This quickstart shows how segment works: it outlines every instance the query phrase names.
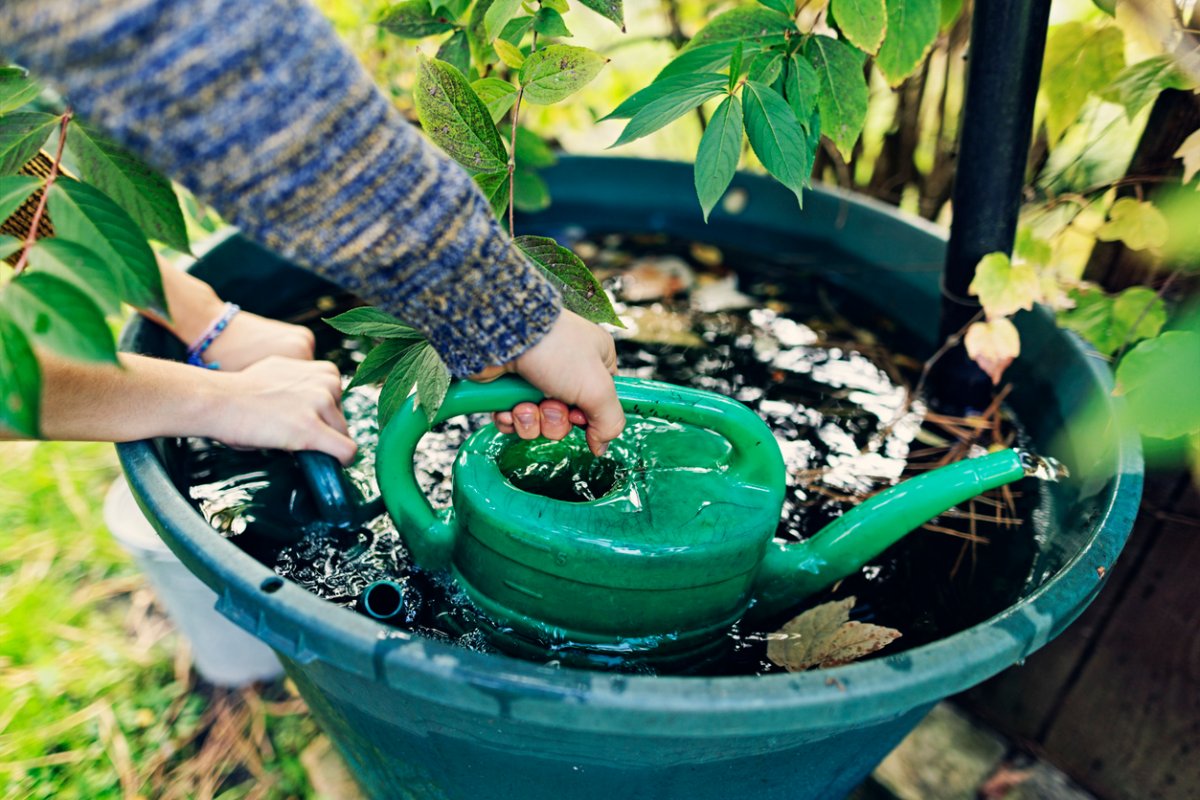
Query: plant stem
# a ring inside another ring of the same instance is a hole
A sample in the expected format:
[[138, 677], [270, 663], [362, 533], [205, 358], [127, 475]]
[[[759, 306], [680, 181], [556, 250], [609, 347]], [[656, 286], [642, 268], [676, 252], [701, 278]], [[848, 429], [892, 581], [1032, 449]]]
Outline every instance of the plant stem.
[[[524, 90], [523, 86], [518, 89], [517, 97], [513, 107], [511, 118], [510, 151], [508, 166], [510, 193], [508, 214], [509, 222], [509, 236], [515, 236], [514, 221], [515, 191], [515, 177], [516, 155], [515, 146], [519, 112]], [[530, 55], [536, 52], [538, 31], [534, 30]]]
[[516, 161], [515, 144], [519, 110], [523, 95], [524, 87], [521, 87], [518, 91], [511, 118], [510, 153], [508, 164], [510, 191], [508, 215], [509, 221], [509, 236], [515, 236], [514, 222], [515, 188], [515, 171]]
[[29, 253], [37, 237], [37, 231], [44, 213], [50, 191], [58, 175], [66, 139], [68, 124], [72, 116], [72, 112], [69, 108], [61, 118], [59, 141], [49, 174], [42, 188], [42, 194], [32, 219], [30, 227], [25, 240], [20, 258], [14, 268], [13, 278], [19, 276], [26, 267]]

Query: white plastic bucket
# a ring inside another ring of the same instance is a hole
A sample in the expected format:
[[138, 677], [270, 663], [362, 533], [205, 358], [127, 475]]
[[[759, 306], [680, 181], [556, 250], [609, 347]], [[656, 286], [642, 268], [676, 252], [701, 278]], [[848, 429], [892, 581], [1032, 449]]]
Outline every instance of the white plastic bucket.
[[282, 674], [282, 666], [271, 649], [226, 619], [215, 610], [216, 594], [190, 573], [162, 541], [137, 504], [124, 477], [120, 477], [111, 486], [106, 496], [103, 511], [105, 523], [116, 540], [137, 562], [172, 621], [191, 644], [194, 666], [203, 679], [217, 686], [234, 687], [276, 678]]

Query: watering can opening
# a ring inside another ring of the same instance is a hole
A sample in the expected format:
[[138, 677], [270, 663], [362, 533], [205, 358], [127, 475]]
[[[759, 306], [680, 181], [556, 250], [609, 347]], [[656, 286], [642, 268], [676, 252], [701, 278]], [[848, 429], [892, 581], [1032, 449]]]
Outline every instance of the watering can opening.
[[590, 450], [580, 429], [576, 429], [560, 442], [546, 439], [523, 440], [512, 434], [510, 442], [500, 444], [495, 459], [502, 475], [509, 484], [522, 491], [566, 502], [581, 503], [597, 501], [620, 489], [629, 476], [629, 468], [612, 456], [596, 456]]

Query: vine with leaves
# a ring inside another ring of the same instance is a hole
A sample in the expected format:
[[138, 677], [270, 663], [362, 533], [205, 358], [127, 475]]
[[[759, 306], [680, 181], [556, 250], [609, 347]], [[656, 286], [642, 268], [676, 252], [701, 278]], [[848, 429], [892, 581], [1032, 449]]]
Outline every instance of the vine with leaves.
[[[1024, 208], [1013, 256], [991, 252], [979, 264], [969, 291], [979, 299], [985, 317], [969, 326], [963, 339], [969, 353], [997, 384], [1022, 349], [1016, 319], [1039, 302], [1056, 312], [1059, 324], [1079, 334], [1114, 365], [1119, 392], [1125, 397], [1132, 427], [1153, 440], [1175, 440], [1189, 450], [1200, 475], [1200, 310], [1185, 290], [1200, 277], [1200, 241], [1195, 230], [1200, 210], [1200, 129], [1184, 135], [1158, 175], [1095, 174], [1086, 164], [1093, 149], [1104, 146], [1109, 130], [1145, 127], [1150, 109], [1165, 91], [1200, 95], [1200, 41], [1178, 4], [1146, 4], [1136, 0], [1097, 3], [1098, 11], [1049, 29], [1042, 79], [1042, 139], [1050, 157], [1031, 187], [1037, 198]], [[1088, 253], [1103, 242], [1119, 243], [1152, 267], [1148, 282], [1111, 293], [1083, 277]], [[1092, 132], [1081, 141], [1080, 130]], [[1200, 21], [1200, 8], [1191, 13]]]

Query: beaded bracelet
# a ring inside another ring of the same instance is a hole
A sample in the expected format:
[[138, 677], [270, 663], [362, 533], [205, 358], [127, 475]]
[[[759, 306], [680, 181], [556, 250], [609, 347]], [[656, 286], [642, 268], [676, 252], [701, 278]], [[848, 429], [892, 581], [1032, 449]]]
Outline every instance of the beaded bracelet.
[[203, 355], [217, 338], [226, 328], [235, 315], [240, 311], [240, 307], [233, 303], [227, 302], [222, 312], [201, 336], [187, 349], [187, 364], [212, 369], [219, 369], [219, 363], [208, 364], [204, 362]]

